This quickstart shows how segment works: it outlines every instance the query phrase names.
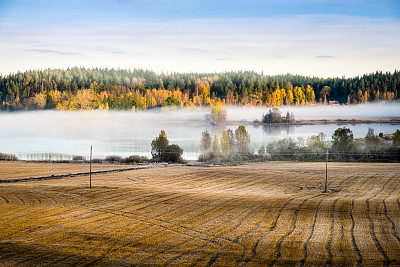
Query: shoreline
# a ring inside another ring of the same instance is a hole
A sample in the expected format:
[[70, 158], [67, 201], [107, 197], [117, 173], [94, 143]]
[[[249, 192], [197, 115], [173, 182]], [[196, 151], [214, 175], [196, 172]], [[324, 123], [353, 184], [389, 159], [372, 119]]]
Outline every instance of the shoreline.
[[264, 123], [260, 122], [240, 121], [235, 121], [227, 122], [226, 125], [236, 125], [241, 124], [261, 126], [286, 126], [309, 125], [325, 125], [330, 124], [343, 125], [352, 124], [350, 125], [363, 124], [383, 124], [400, 125], [400, 118], [391, 118], [385, 119], [381, 118], [375, 119], [356, 119], [312, 119], [308, 120], [302, 119], [297, 120], [291, 123], [282, 122], [278, 123]]

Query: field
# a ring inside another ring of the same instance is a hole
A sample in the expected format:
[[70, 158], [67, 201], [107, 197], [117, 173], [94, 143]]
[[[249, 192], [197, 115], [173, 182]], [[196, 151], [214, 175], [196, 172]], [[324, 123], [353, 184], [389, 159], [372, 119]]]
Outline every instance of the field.
[[[0, 162], [0, 181], [4, 180], [24, 178], [33, 177], [39, 177], [55, 175], [71, 174], [84, 172], [88, 172], [89, 170], [88, 164], [80, 163], [70, 164], [72, 163], [44, 163], [26, 162], [22, 164], [17, 162], [9, 162]], [[101, 171], [115, 169], [123, 169], [129, 167], [124, 165], [102, 164], [92, 164], [92, 172]]]
[[[400, 164], [329, 163], [329, 192], [324, 195], [325, 163], [269, 162], [237, 166], [213, 167], [195, 167], [179, 166], [92, 175], [93, 188], [88, 188], [89, 176], [82, 176], [53, 180], [0, 184], [0, 265], [5, 266], [59, 265], [63, 266], [80, 265], [141, 265], [184, 266], [188, 265], [221, 266], [296, 265], [300, 266], [321, 265], [333, 266], [342, 265], [400, 265]], [[1, 162], [0, 167], [0, 180], [87, 171], [88, 165], [78, 164], [7, 163]], [[120, 168], [125, 166], [98, 165], [97, 169]]]

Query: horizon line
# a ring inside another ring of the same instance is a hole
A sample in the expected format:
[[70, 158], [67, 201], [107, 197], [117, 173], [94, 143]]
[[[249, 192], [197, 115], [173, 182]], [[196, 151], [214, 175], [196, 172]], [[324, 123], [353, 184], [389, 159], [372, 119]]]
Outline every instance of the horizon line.
[[349, 76], [344, 75], [340, 76], [323, 76], [309, 75], [296, 73], [296, 74], [288, 72], [287, 73], [271, 74], [265, 73], [264, 71], [248, 70], [226, 70], [222, 71], [200, 72], [196, 72], [188, 71], [190, 72], [170, 71], [163, 71], [165, 70], [157, 71], [150, 68], [143, 68], [137, 67], [131, 68], [109, 67], [97, 67], [93, 66], [89, 67], [85, 66], [68, 66], [67, 68], [57, 67], [49, 67], [41, 69], [31, 69], [19, 70], [15, 72], [11, 72], [8, 74], [0, 73], [0, 77], [4, 78], [21, 73], [32, 72], [37, 71], [56, 70], [65, 71], [70, 70], [76, 68], [80, 69], [93, 70], [98, 70], [102, 71], [107, 69], [110, 70], [124, 70], [129, 71], [140, 70], [153, 72], [158, 75], [187, 74], [197, 74], [201, 75], [212, 74], [238, 73], [243, 73], [247, 72], [256, 73], [263, 76], [283, 76], [287, 75], [308, 77], [315, 78], [331, 79], [338, 78], [344, 78], [349, 79], [377, 73], [387, 73], [391, 74], [395, 73], [399, 71], [396, 67], [393, 71], [389, 71], [377, 70], [373, 72], [365, 72], [361, 74]]

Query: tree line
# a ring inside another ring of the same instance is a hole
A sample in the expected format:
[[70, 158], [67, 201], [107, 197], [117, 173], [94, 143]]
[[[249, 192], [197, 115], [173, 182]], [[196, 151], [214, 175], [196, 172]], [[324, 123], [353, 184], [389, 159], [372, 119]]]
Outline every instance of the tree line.
[[289, 138], [278, 140], [260, 148], [258, 154], [270, 160], [283, 160], [306, 161], [324, 161], [327, 153], [331, 161], [350, 161], [373, 162], [400, 162], [400, 130], [396, 130], [392, 135], [385, 135], [381, 134], [375, 135], [374, 129], [370, 128], [364, 138], [354, 139], [353, 132], [348, 128], [344, 127], [336, 129], [332, 136], [332, 141], [326, 141], [326, 135], [322, 132], [317, 135], [312, 136], [306, 140], [300, 138], [296, 140]]
[[201, 153], [199, 157], [199, 161], [214, 163], [274, 160], [305, 161], [325, 161], [327, 153], [331, 161], [338, 161], [384, 162], [400, 162], [400, 130], [396, 130], [393, 134], [387, 135], [380, 134], [376, 135], [373, 129], [369, 128], [366, 137], [355, 139], [351, 130], [345, 127], [336, 129], [332, 136], [332, 141], [327, 141], [325, 134], [321, 132], [317, 135], [313, 135], [306, 140], [299, 138], [296, 140], [289, 138], [281, 139], [260, 147], [256, 153], [249, 148], [250, 142], [250, 136], [245, 127], [241, 125], [234, 131], [230, 129], [223, 131], [219, 138], [216, 134], [213, 139], [207, 131], [203, 131], [199, 147]]
[[245, 126], [241, 125], [234, 131], [230, 129], [223, 131], [220, 138], [216, 135], [212, 138], [208, 131], [202, 132], [202, 135], [199, 148], [201, 153], [199, 160], [202, 161], [209, 161], [215, 159], [227, 161], [231, 161], [246, 160], [254, 158], [253, 154], [251, 153], [249, 148], [250, 142], [250, 136], [246, 130]]
[[115, 109], [120, 110], [143, 109], [166, 106], [212, 106], [219, 101], [224, 105], [266, 105], [271, 106], [294, 105], [304, 105], [316, 103], [325, 103], [331, 100], [349, 104], [400, 99], [400, 71], [382, 73], [378, 72], [350, 78], [322, 78], [288, 74], [271, 76], [251, 71], [245, 71], [214, 73], [158, 73], [149, 70], [137, 69], [130, 70], [122, 69], [81, 68], [76, 67], [65, 69], [32, 70], [10, 74], [0, 78], [0, 110], [24, 110], [47, 109], [70, 110], [101, 109]]

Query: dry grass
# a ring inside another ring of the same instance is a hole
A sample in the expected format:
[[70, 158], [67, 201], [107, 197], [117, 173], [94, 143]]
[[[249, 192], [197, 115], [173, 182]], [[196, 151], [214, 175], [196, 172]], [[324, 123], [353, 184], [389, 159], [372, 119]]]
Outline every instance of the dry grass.
[[[61, 179], [8, 184], [0, 184], [0, 265], [62, 265], [66, 266], [82, 264], [105, 265], [214, 265], [218, 266], [293, 265], [367, 265], [400, 264], [400, 164], [382, 164], [330, 163], [330, 191], [323, 195], [324, 163], [290, 163], [272, 162], [229, 167], [176, 167], [129, 171], [120, 173], [100, 174], [92, 177], [94, 188], [88, 189], [88, 176]], [[70, 164], [7, 163], [0, 163], [0, 179], [87, 171], [87, 166]], [[98, 168], [110, 168], [110, 165], [99, 165]]]
[[[46, 163], [7, 161], [0, 161], [0, 180], [23, 178], [34, 177], [68, 174], [72, 173], [85, 172], [89, 172], [89, 167], [87, 163]], [[108, 170], [111, 169], [126, 168], [126, 165], [106, 164], [92, 164], [92, 171]]]

